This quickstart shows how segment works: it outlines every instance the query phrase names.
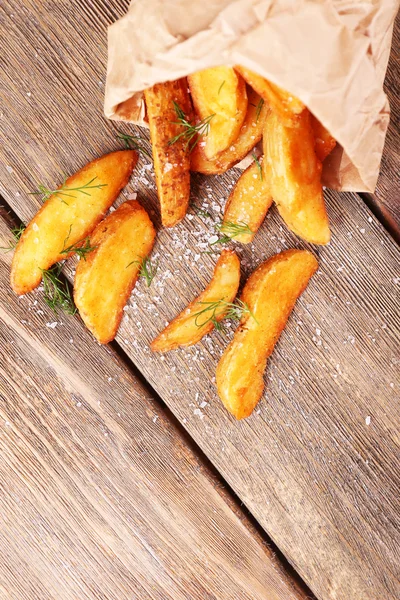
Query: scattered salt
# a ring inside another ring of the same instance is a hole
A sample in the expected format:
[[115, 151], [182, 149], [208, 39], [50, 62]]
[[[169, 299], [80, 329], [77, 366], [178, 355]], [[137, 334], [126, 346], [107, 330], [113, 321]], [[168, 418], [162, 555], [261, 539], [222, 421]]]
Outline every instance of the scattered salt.
[[367, 426], [370, 425], [371, 421], [371, 417], [369, 416], [368, 415], [365, 419], [365, 422]]

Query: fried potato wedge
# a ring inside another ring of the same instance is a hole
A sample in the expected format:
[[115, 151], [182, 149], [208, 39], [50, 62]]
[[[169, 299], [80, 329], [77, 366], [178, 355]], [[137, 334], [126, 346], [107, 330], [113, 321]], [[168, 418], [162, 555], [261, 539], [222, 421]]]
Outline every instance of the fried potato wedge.
[[238, 136], [246, 115], [248, 102], [245, 82], [239, 74], [235, 72], [232, 67], [220, 66], [200, 71], [189, 76], [188, 80], [194, 106], [197, 114], [202, 121], [209, 118], [208, 133], [203, 135], [199, 144], [205, 158], [212, 159], [232, 145]]
[[240, 262], [235, 252], [230, 250], [223, 250], [217, 262], [212, 279], [206, 289], [175, 318], [151, 343], [151, 349], [155, 352], [166, 352], [180, 347], [193, 345], [214, 328], [214, 321], [218, 322], [225, 317], [229, 309], [226, 303], [232, 303], [237, 293], [240, 281]]
[[76, 269], [74, 285], [74, 301], [85, 324], [100, 343], [104, 344], [110, 342], [116, 335], [123, 313], [123, 309], [130, 295], [139, 275], [141, 264], [152, 249], [156, 235], [154, 227], [145, 209], [136, 201], [127, 201], [103, 220], [96, 228], [90, 238], [90, 245], [95, 248], [87, 255], [86, 260], [80, 260]]
[[262, 172], [261, 168], [262, 157], [260, 157], [258, 162], [252, 163], [242, 174], [238, 180], [228, 199], [225, 210], [222, 226], [220, 230], [222, 234], [232, 237], [237, 242], [245, 244], [252, 242], [256, 233], [263, 221], [273, 201], [266, 179]]
[[268, 104], [271, 109], [278, 114], [284, 124], [289, 126], [296, 122], [298, 116], [305, 108], [304, 104], [297, 98], [288, 92], [252, 71], [242, 66], [235, 66], [235, 69], [243, 78]]
[[317, 157], [319, 161], [323, 162], [326, 157], [331, 153], [336, 145], [336, 140], [315, 116], [310, 113], [311, 125], [314, 134], [315, 142], [315, 150]]
[[201, 147], [197, 144], [191, 154], [191, 170], [207, 174], [219, 174], [224, 172], [243, 159], [255, 146], [261, 139], [265, 120], [268, 109], [267, 105], [261, 97], [251, 88], [247, 86], [248, 104], [246, 115], [238, 136], [231, 146], [212, 159], [207, 160], [201, 150]]
[[177, 111], [181, 111], [190, 121], [192, 109], [187, 87], [187, 79], [181, 79], [158, 84], [144, 91], [151, 138], [156, 182], [160, 204], [162, 224], [166, 227], [172, 227], [182, 220], [186, 214], [189, 203], [190, 191], [190, 166], [189, 147], [185, 135], [185, 126], [179, 122]]
[[250, 415], [261, 397], [264, 389], [263, 376], [267, 362], [297, 300], [306, 287], [311, 277], [318, 268], [318, 264], [311, 252], [299, 250], [289, 250], [274, 256], [255, 270], [246, 283], [241, 298], [249, 310], [245, 312], [231, 342], [222, 355], [216, 370], [216, 382], [219, 396], [228, 411], [238, 419], [246, 418]]
[[324, 201], [321, 180], [321, 164], [316, 155], [314, 148], [314, 136], [311, 124], [309, 111], [306, 109], [299, 115], [297, 125], [290, 127], [286, 127], [274, 112], [270, 111], [266, 118], [263, 139], [264, 154], [263, 168], [266, 179], [269, 183], [273, 198], [283, 219], [291, 230], [305, 240], [314, 244], [327, 244], [330, 240], [330, 229]]
[[58, 261], [68, 257], [63, 250], [76, 244], [87, 236], [94, 228], [117, 198], [121, 190], [128, 182], [133, 169], [137, 161], [137, 153], [129, 150], [110, 153], [91, 162], [66, 180], [62, 186], [49, 198], [28, 225], [20, 239], [14, 255], [11, 270], [11, 286], [16, 293], [21, 295], [31, 291], [38, 286], [42, 278], [42, 271], [49, 268]]

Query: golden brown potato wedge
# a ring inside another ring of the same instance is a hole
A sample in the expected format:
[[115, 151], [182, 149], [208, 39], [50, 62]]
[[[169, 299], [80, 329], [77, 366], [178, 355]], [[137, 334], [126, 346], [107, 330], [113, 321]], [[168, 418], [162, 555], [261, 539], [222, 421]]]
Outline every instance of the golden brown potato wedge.
[[240, 281], [240, 262], [235, 252], [228, 250], [223, 250], [216, 265], [212, 279], [206, 289], [175, 318], [151, 343], [151, 349], [156, 352], [165, 352], [183, 346], [189, 346], [196, 343], [214, 328], [214, 321], [219, 322], [225, 317], [229, 309], [228, 303], [232, 303], [236, 296]]
[[199, 145], [205, 157], [210, 160], [232, 145], [238, 136], [246, 115], [248, 103], [245, 81], [231, 67], [221, 66], [200, 71], [189, 76], [188, 80], [194, 106], [197, 114], [202, 121], [209, 118], [208, 133], [200, 138]]
[[80, 260], [77, 266], [74, 285], [74, 297], [75, 303], [85, 324], [100, 343], [108, 343], [115, 337], [123, 314], [123, 309], [136, 282], [143, 261], [152, 249], [156, 234], [154, 227], [145, 209], [136, 201], [127, 201], [98, 225], [90, 238], [90, 245], [95, 248], [87, 255], [86, 260]]
[[268, 108], [266, 102], [251, 88], [247, 87], [248, 103], [246, 116], [237, 138], [229, 147], [213, 159], [206, 159], [199, 145], [196, 146], [191, 154], [191, 170], [207, 174], [219, 174], [224, 172], [243, 159], [255, 146], [261, 139], [265, 120]]
[[152, 145], [155, 174], [161, 211], [162, 224], [166, 227], [172, 227], [182, 220], [187, 211], [190, 194], [190, 162], [188, 141], [185, 135], [185, 126], [180, 123], [177, 111], [181, 110], [188, 120], [191, 120], [192, 109], [188, 92], [186, 79], [181, 79], [158, 84], [144, 91]]
[[318, 244], [327, 244], [330, 239], [330, 229], [324, 201], [321, 180], [321, 162], [317, 159], [314, 147], [314, 135], [311, 127], [310, 112], [306, 109], [299, 115], [297, 125], [290, 127], [286, 127], [274, 112], [270, 111], [266, 118], [263, 139], [264, 153], [263, 168], [266, 178], [270, 185], [271, 193], [281, 215], [290, 229], [302, 238], [311, 243]]
[[297, 98], [288, 92], [258, 75], [252, 71], [241, 66], [235, 66], [235, 69], [244, 79], [268, 104], [271, 109], [278, 114], [282, 121], [288, 126], [296, 122], [298, 116], [305, 108], [304, 104]]
[[310, 113], [311, 125], [313, 130], [315, 141], [315, 150], [317, 157], [319, 161], [323, 162], [326, 157], [330, 154], [336, 145], [336, 140], [315, 116]]
[[246, 283], [241, 298], [249, 310], [244, 313], [232, 341], [224, 352], [217, 367], [216, 378], [218, 393], [227, 410], [238, 419], [246, 418], [250, 415], [261, 397], [264, 387], [263, 376], [267, 362], [297, 300], [306, 287], [311, 277], [318, 268], [318, 264], [311, 252], [299, 250], [289, 250], [276, 255], [264, 263], [254, 271]]
[[61, 252], [67, 247], [75, 245], [92, 231], [118, 196], [121, 190], [128, 182], [133, 169], [137, 161], [137, 153], [130, 150], [113, 152], [91, 162], [66, 180], [62, 186], [49, 198], [28, 225], [21, 237], [15, 251], [11, 271], [11, 285], [16, 294], [25, 294], [38, 286], [42, 278], [42, 270], [46, 270], [58, 261], [69, 257]]
[[273, 201], [268, 184], [262, 170], [262, 157], [253, 163], [242, 173], [230, 195], [226, 204], [223, 222], [220, 232], [232, 238], [237, 242], [246, 244], [252, 242], [256, 233], [263, 221]]

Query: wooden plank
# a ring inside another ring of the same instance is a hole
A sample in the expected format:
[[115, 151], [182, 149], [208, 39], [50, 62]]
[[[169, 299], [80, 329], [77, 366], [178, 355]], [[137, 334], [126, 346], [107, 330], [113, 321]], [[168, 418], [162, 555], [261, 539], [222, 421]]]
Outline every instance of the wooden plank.
[[391, 110], [391, 119], [386, 139], [385, 148], [381, 166], [381, 172], [375, 194], [371, 197], [382, 212], [388, 223], [397, 234], [398, 244], [400, 239], [400, 171], [399, 167], [400, 161], [400, 91], [399, 87], [400, 73], [400, 12], [395, 22], [392, 47], [385, 84], [385, 90], [389, 99]]
[[[141, 281], [132, 297], [118, 341], [306, 581], [320, 599], [389, 600], [398, 597], [398, 564], [396, 553], [399, 542], [397, 523], [398, 505], [398, 407], [398, 353], [396, 292], [398, 288], [398, 254], [390, 238], [356, 195], [326, 193], [333, 229], [333, 244], [318, 250], [321, 269], [300, 301], [268, 366], [266, 397], [255, 414], [245, 422], [237, 423], [226, 414], [217, 398], [213, 381], [217, 359], [227, 342], [219, 333], [207, 338], [198, 346], [162, 357], [151, 355], [147, 343], [208, 281], [215, 258], [200, 252], [207, 250], [207, 239], [213, 234], [211, 224], [192, 212], [177, 229], [160, 231], [154, 257], [160, 261], [158, 276], [149, 291]], [[30, 218], [39, 205], [37, 198], [27, 195], [39, 181], [52, 185], [61, 181], [60, 172], [72, 172], [92, 157], [116, 147], [113, 137], [114, 125], [101, 118], [102, 91], [89, 84], [100, 79], [104, 74], [105, 46], [99, 43], [109, 16], [100, 0], [88, 26], [88, 15], [71, 13], [64, 19], [60, 8], [47, 11], [28, 2], [15, 11], [4, 56], [6, 70], [3, 75], [9, 94], [0, 125], [12, 143], [1, 149], [3, 196], [24, 221]], [[303, 245], [287, 232], [273, 209], [254, 245], [240, 249], [244, 276], [266, 256], [283, 248]], [[233, 171], [226, 176], [213, 178], [196, 177], [193, 181], [193, 200], [206, 205], [215, 222], [237, 174]], [[137, 191], [160, 225], [152, 170], [143, 160], [125, 193]], [[39, 48], [38, 62], [31, 65], [29, 80], [12, 65], [17, 46], [19, 61], [27, 64]], [[31, 30], [32, 10], [40, 17], [34, 34]]]
[[[241, 513], [235, 514], [233, 505], [199, 458], [189, 448], [180, 430], [172, 423], [169, 416], [109, 348], [93, 346], [90, 335], [76, 319], [66, 316], [53, 329], [54, 315], [37, 293], [34, 304], [30, 298], [16, 298], [4, 284], [8, 276], [10, 255], [0, 256], [0, 501], [0, 597], [29, 600], [82, 600], [99, 598], [179, 600], [264, 599], [301, 600], [306, 595], [288, 575]], [[0, 218], [1, 246], [10, 235]]]

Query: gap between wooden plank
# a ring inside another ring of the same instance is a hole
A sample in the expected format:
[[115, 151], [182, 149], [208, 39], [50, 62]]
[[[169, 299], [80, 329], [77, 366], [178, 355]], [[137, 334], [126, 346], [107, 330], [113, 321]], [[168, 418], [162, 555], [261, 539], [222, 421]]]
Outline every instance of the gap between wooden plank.
[[[113, 341], [109, 345], [121, 361], [125, 365], [162, 410], [166, 418], [176, 429], [187, 446], [189, 451], [193, 453], [201, 463], [213, 485], [230, 508], [250, 532], [265, 545], [280, 564], [283, 571], [289, 579], [292, 579], [298, 589], [304, 596], [304, 600], [317, 600], [314, 595], [281, 551], [271, 539], [247, 507], [240, 499], [228, 483], [172, 412], [168, 406], [148, 381], [140, 369], [136, 366], [117, 341]], [[23, 224], [18, 217], [2, 196], [0, 196], [0, 217], [10, 230]], [[64, 272], [65, 280], [71, 285], [71, 277], [67, 277]]]

